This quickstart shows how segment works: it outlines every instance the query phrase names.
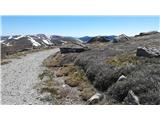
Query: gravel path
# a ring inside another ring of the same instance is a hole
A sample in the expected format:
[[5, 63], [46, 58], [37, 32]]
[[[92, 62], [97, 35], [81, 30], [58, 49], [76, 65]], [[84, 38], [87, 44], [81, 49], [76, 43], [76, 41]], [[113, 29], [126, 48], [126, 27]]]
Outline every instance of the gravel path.
[[57, 48], [58, 49], [47, 50], [30, 54], [20, 59], [13, 59], [11, 63], [7, 64], [1, 66], [2, 71], [1, 76], [2, 74], [1, 87], [1, 104], [16, 104], [20, 105], [25, 104], [39, 104], [37, 105], [44, 104], [49, 104], [49, 103], [41, 101], [38, 98], [39, 94], [35, 88], [34, 90], [34, 86], [41, 81], [38, 79], [38, 75], [43, 71], [42, 61], [50, 55], [55, 53], [60, 50]]

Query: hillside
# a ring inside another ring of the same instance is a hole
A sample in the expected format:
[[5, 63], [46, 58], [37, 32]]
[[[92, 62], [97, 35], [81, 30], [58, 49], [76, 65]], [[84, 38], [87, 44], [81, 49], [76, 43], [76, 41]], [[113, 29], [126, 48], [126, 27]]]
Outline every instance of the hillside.
[[[99, 44], [93, 47], [94, 46], [89, 43], [85, 45], [90, 49], [86, 51], [78, 53], [68, 53], [62, 54], [58, 53], [58, 54], [54, 56], [50, 56], [49, 58], [45, 60], [44, 64], [49, 63], [50, 67], [54, 69], [58, 67], [60, 69], [70, 69], [67, 65], [73, 65], [74, 67], [78, 67], [79, 70], [84, 72], [83, 76], [78, 76], [82, 79], [76, 78], [77, 82], [72, 80], [74, 76], [69, 74], [78, 74], [69, 70], [68, 74], [67, 72], [64, 76], [68, 76], [70, 78], [65, 83], [71, 86], [81, 88], [81, 95], [83, 100], [89, 102], [89, 104], [160, 104], [160, 43], [160, 33], [156, 32], [149, 32], [151, 33], [140, 34], [133, 37], [127, 37], [126, 35], [122, 35], [118, 37], [116, 42], [110, 43], [112, 42], [106, 42], [102, 44]], [[84, 81], [82, 78], [86, 76], [90, 84], [87, 88], [81, 85]], [[92, 85], [95, 89], [93, 91]], [[63, 76], [62, 70], [61, 72], [62, 76]]]

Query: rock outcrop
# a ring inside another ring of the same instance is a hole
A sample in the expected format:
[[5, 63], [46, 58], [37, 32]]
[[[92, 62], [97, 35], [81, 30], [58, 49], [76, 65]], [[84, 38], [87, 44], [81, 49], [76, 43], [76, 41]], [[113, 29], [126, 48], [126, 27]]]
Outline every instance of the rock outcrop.
[[60, 51], [62, 54], [67, 53], [78, 53], [83, 52], [87, 50], [86, 48], [80, 45], [72, 44], [68, 44], [60, 48]]
[[120, 35], [113, 40], [113, 43], [122, 42], [124, 42], [129, 40], [132, 39], [124, 34], [122, 34]]
[[160, 49], [154, 48], [138, 47], [137, 50], [137, 51], [136, 55], [142, 57], [160, 57]]

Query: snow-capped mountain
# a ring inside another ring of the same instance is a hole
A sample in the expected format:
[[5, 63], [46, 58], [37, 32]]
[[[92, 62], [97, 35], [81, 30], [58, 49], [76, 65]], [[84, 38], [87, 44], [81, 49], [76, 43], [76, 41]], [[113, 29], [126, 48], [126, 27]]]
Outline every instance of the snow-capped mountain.
[[6, 36], [2, 36], [0, 37], [1, 39], [0, 38], [1, 49], [3, 53], [10, 54], [20, 51], [27, 50], [25, 49], [41, 48], [45, 48], [53, 46], [61, 46], [61, 45], [73, 43], [74, 44], [80, 44], [82, 43], [81, 40], [77, 39], [78, 38], [68, 37], [58, 36], [54, 35], [50, 36], [46, 36], [45, 34], [37, 34], [35, 35], [20, 35]]
[[13, 46], [17, 44], [23, 44], [23, 43], [25, 44], [26, 43], [31, 46], [34, 47], [44, 47], [52, 45], [61, 45], [67, 43], [82, 43], [82, 40], [78, 39], [79, 38], [69, 37], [61, 36], [53, 35], [49, 36], [49, 37], [43, 34], [37, 34], [35, 35], [22, 35], [6, 36], [1, 36], [1, 43], [5, 45], [9, 45]]
[[10, 36], [7, 38], [3, 36], [1, 38], [2, 43], [1, 41], [1, 43], [7, 46], [21, 46], [19, 45], [26, 47], [24, 46], [35, 47], [46, 47], [54, 44], [50, 41], [50, 39], [46, 37], [45, 36], [45, 35], [41, 37], [42, 36], [36, 35], [17, 35], [15, 36]]

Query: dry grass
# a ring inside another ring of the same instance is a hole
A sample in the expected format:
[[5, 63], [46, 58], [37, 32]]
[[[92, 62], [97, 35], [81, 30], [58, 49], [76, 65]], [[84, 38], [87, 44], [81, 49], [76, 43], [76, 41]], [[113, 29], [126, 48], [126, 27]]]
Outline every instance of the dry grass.
[[84, 100], [86, 101], [87, 100], [96, 93], [96, 91], [87, 78], [83, 70], [72, 65], [66, 67], [64, 67], [60, 70], [63, 71], [59, 73], [63, 73], [63, 75], [67, 76], [65, 80], [65, 83], [72, 87], [78, 87], [78, 89], [80, 92], [80, 97]]
[[52, 80], [48, 80], [44, 81], [40, 84], [41, 88], [40, 86], [41, 90], [40, 92], [42, 93], [45, 92], [49, 92], [54, 95], [58, 94], [57, 93], [57, 90], [54, 86], [54, 81]]
[[39, 76], [40, 80], [43, 80], [44, 77], [46, 77], [50, 80], [53, 80], [54, 76], [54, 74], [55, 73], [51, 72], [51, 70], [45, 70], [40, 74], [39, 74], [38, 78]]
[[42, 51], [52, 49], [50, 48], [42, 48], [40, 49], [32, 49], [27, 51], [17, 52], [16, 52], [13, 54], [5, 56], [5, 59], [21, 59], [22, 56], [26, 56], [28, 54]]
[[81, 91], [80, 95], [83, 100], [86, 101], [89, 99], [96, 93], [94, 89], [90, 88], [86, 88], [84, 89], [82, 90], [84, 91]]
[[27, 54], [27, 52], [17, 52], [17, 53], [10, 55], [6, 56], [6, 59], [19, 59], [23, 56], [26, 56]]
[[114, 66], [119, 67], [125, 66], [131, 64], [135, 65], [139, 63], [138, 57], [136, 55], [132, 54], [121, 54], [123, 55], [119, 55], [112, 57], [108, 58], [106, 62], [106, 63]]
[[0, 63], [1, 61], [1, 65], [7, 64], [11, 62], [10, 60], [1, 60]]
[[60, 68], [56, 73], [56, 75], [57, 77], [68, 76], [68, 75], [73, 73], [77, 70], [76, 69], [73, 65], [65, 65], [65, 66]]
[[50, 56], [43, 61], [43, 65], [45, 65], [47, 67], [53, 67], [60, 66], [60, 63], [63, 58], [63, 55], [59, 52], [58, 52], [54, 55]]
[[[70, 61], [65, 61], [64, 57], [65, 58], [66, 57], [70, 59], [72, 58], [72, 54], [66, 55], [65, 57], [62, 53], [61, 55], [59, 52], [57, 54], [49, 57], [43, 62], [44, 65], [48, 67], [56, 67], [60, 68], [56, 71], [56, 77], [64, 77], [64, 82], [71, 87], [77, 87], [80, 92], [80, 96], [83, 100], [87, 100], [93, 95], [97, 92], [96, 91], [87, 78], [86, 75], [83, 70], [76, 66], [72, 64], [70, 64]], [[61, 99], [63, 97], [67, 95], [67, 92], [63, 91], [57, 95], [57, 99]], [[44, 75], [40, 75], [41, 78]], [[64, 95], [61, 95], [62, 92]], [[58, 90], [59, 92], [60, 90], [60, 89]]]

